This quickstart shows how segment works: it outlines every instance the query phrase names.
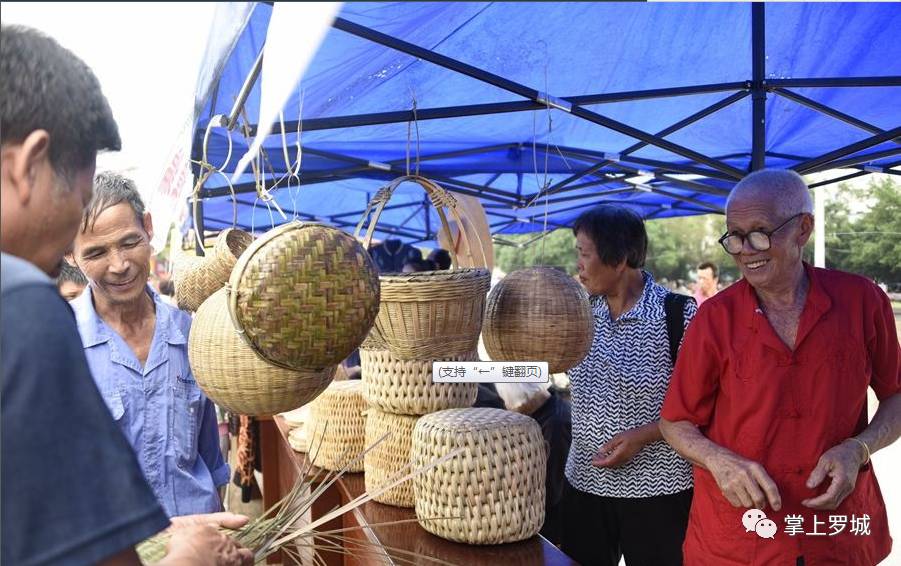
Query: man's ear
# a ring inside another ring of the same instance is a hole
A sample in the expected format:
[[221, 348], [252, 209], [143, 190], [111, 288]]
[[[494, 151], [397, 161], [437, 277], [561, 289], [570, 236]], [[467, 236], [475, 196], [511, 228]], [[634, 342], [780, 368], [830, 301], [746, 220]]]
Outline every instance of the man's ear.
[[27, 205], [34, 194], [41, 175], [48, 173], [43, 168], [50, 168], [49, 153], [50, 140], [48, 132], [44, 130], [34, 130], [22, 142], [15, 144], [9, 144], [3, 148], [3, 166], [5, 179], [14, 190], [22, 206]]
[[800, 229], [798, 237], [798, 245], [803, 248], [807, 243], [813, 234], [813, 232], [816, 220], [812, 214], [805, 214], [802, 215], [799, 223]]
[[152, 219], [151, 215], [149, 211], [145, 211], [143, 215], [142, 222], [143, 227], [148, 236], [151, 241], [153, 237], [153, 226]]

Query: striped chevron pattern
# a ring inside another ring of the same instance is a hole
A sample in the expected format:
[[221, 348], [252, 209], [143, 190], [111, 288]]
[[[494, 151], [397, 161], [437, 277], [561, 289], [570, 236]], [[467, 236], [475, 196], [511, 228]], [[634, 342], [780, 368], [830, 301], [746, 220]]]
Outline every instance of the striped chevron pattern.
[[[572, 387], [572, 443], [566, 467], [566, 477], [576, 489], [601, 496], [633, 498], [672, 494], [692, 487], [691, 465], [680, 457], [662, 440], [646, 446], [629, 462], [620, 468], [598, 468], [591, 465], [591, 460], [603, 444], [620, 432], [658, 420], [672, 370], [664, 308], [667, 289], [657, 284], [649, 273], [644, 272], [645, 287], [641, 296], [634, 306], [616, 321], [612, 321], [606, 300], [603, 296], [590, 297], [595, 320], [595, 335], [591, 350], [579, 364], [568, 372]], [[687, 301], [685, 309], [685, 326], [696, 314], [697, 308], [693, 301]]]

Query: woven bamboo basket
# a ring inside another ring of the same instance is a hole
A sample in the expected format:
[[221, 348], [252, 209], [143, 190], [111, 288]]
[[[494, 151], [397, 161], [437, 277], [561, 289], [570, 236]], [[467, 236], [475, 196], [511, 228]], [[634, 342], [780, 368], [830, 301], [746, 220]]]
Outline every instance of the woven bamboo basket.
[[421, 417], [414, 429], [410, 463], [417, 469], [461, 447], [464, 451], [446, 462], [414, 478], [415, 508], [422, 527], [435, 535], [454, 541], [472, 544], [499, 544], [526, 539], [538, 533], [544, 521], [545, 502], [546, 451], [540, 425], [531, 417], [499, 409], [472, 408], [446, 410]]
[[587, 294], [573, 278], [555, 269], [538, 267], [518, 270], [509, 274], [493, 288], [489, 295], [482, 334], [486, 350], [493, 361], [548, 361], [550, 374], [564, 372], [580, 362], [590, 349], [594, 334], [594, 321]]
[[[360, 349], [364, 399], [372, 406], [387, 412], [405, 415], [421, 415], [445, 409], [471, 407], [475, 401], [478, 390], [478, 383], [432, 383], [433, 359], [421, 360], [402, 360], [395, 357], [387, 350]], [[474, 351], [465, 355], [448, 357], [441, 359], [451, 361], [475, 361], [479, 358]]]
[[379, 282], [376, 268], [367, 252], [353, 237], [335, 228], [319, 224], [292, 222], [271, 230], [256, 240], [241, 257], [231, 274], [229, 308], [234, 326], [258, 354], [277, 365], [291, 369], [322, 368], [337, 364], [361, 344], [369, 332], [379, 308]]
[[[466, 354], [476, 348], [482, 324], [486, 294], [490, 285], [490, 274], [486, 268], [455, 268], [450, 270], [381, 275], [381, 304], [375, 324], [376, 331], [393, 355], [402, 359], [419, 359], [436, 358]], [[450, 237], [450, 231], [445, 210], [462, 226], [462, 218], [452, 195], [433, 182], [423, 177], [412, 175], [397, 178], [380, 190], [370, 202], [354, 233], [358, 238], [368, 218], [372, 214], [362, 245], [368, 249], [381, 213], [397, 187], [404, 182], [412, 182], [424, 189], [436, 209], [444, 232]], [[456, 250], [450, 249], [454, 267], [459, 264]], [[473, 249], [484, 250], [480, 244], [465, 247], [471, 255]]]
[[196, 381], [207, 396], [219, 405], [235, 413], [259, 416], [267, 416], [298, 408], [312, 400], [324, 390], [332, 380], [335, 370], [335, 365], [321, 370], [294, 371], [275, 366], [258, 357], [237, 334], [231, 324], [228, 313], [226, 291], [221, 288], [201, 305], [193, 321], [188, 346], [190, 363]]
[[173, 281], [175, 288], [175, 299], [180, 309], [195, 312], [207, 298], [226, 284], [239, 257], [254, 239], [250, 233], [237, 229], [227, 229], [219, 233], [210, 256], [201, 257], [182, 255], [176, 263], [177, 267], [173, 275]]
[[[372, 446], [387, 433], [389, 436], [369, 451], [364, 458], [365, 486], [367, 493], [373, 493], [399, 477], [409, 472], [410, 454], [413, 430], [419, 417], [387, 413], [374, 408], [368, 408], [366, 415], [366, 423], [365, 446]], [[400, 507], [414, 507], [414, 493], [412, 479], [391, 489], [372, 499], [379, 502]]]
[[[330, 470], [339, 470], [362, 453], [365, 448], [365, 421], [364, 412], [367, 407], [362, 395], [362, 383], [358, 380], [334, 382], [311, 404], [310, 419], [306, 425], [311, 455], [315, 455], [315, 466]], [[363, 471], [363, 460], [360, 459], [346, 469], [351, 472]]]

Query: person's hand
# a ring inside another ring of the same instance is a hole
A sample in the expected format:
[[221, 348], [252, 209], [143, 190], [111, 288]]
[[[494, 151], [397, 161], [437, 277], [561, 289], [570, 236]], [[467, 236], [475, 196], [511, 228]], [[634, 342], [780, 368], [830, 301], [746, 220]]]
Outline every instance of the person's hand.
[[761, 464], [742, 457], [726, 449], [722, 449], [717, 452], [705, 462], [707, 468], [714, 477], [724, 497], [735, 507], [751, 508], [763, 510], [768, 505], [777, 512], [781, 507], [781, 497], [775, 483]]
[[180, 526], [174, 529], [168, 544], [168, 550], [166, 558], [158, 564], [167, 566], [178, 565], [211, 566], [253, 566], [253, 554], [250, 550], [245, 548], [210, 524], [197, 523]]
[[807, 481], [807, 487], [813, 489], [820, 485], [827, 476], [832, 480], [826, 491], [819, 496], [802, 501], [802, 505], [809, 508], [820, 510], [835, 510], [841, 503], [855, 488], [859, 470], [865, 460], [864, 448], [853, 441], [846, 441], [828, 450], [822, 455]]
[[619, 467], [629, 462], [647, 443], [642, 432], [637, 428], [633, 428], [619, 433], [614, 436], [607, 442], [601, 446], [598, 452], [593, 458], [591, 462], [592, 466], [610, 468]]
[[243, 515], [227, 512], [218, 512], [216, 513], [199, 514], [174, 517], [170, 518], [171, 524], [170, 529], [174, 530], [185, 527], [197, 525], [208, 525], [233, 530], [239, 529], [244, 526], [249, 522], [249, 518]]

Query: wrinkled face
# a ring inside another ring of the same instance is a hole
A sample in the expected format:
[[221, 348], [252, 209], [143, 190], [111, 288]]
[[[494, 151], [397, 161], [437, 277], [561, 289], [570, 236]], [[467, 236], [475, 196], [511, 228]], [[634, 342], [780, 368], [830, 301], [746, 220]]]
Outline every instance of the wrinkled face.
[[59, 284], [59, 290], [60, 294], [66, 301], [70, 301], [78, 297], [84, 290], [85, 286], [71, 281], [65, 281]]
[[576, 245], [578, 253], [578, 269], [579, 279], [590, 295], [605, 295], [613, 290], [621, 275], [623, 265], [619, 266], [610, 266], [603, 263], [597, 253], [597, 248], [591, 237], [584, 231], [580, 231], [576, 237]]
[[89, 225], [85, 231], [79, 233], [75, 241], [74, 256], [75, 262], [89, 280], [95, 300], [100, 299], [110, 304], [127, 304], [136, 301], [144, 293], [149, 274], [151, 249], [152, 227], [149, 214], [145, 213], [143, 222], [139, 222], [132, 207], [124, 202], [108, 208], [99, 214], [93, 226]]
[[[776, 287], [789, 281], [801, 262], [803, 247], [810, 235], [812, 227], [812, 216], [802, 215], [789, 222], [770, 236], [771, 248], [765, 251], [758, 251], [752, 248], [746, 238], [741, 253], [732, 256], [743, 276], [753, 287], [765, 289]], [[730, 203], [726, 211], [728, 232], [745, 235], [752, 230], [772, 231], [793, 215], [778, 215], [774, 201], [757, 198], [743, 198]]]
[[697, 275], [697, 282], [700, 289], [705, 295], [711, 295], [717, 291], [717, 280], [713, 274], [713, 270], [709, 268], [699, 269]]

